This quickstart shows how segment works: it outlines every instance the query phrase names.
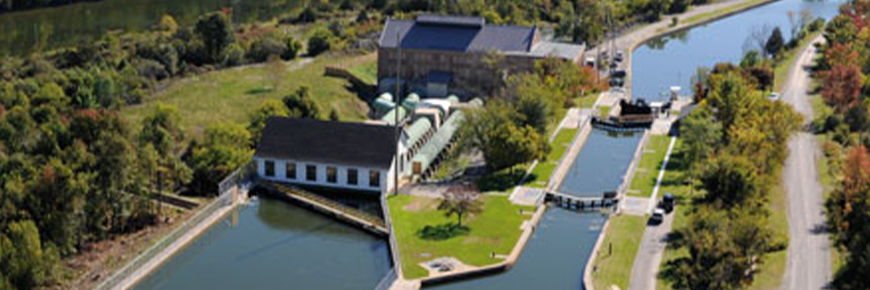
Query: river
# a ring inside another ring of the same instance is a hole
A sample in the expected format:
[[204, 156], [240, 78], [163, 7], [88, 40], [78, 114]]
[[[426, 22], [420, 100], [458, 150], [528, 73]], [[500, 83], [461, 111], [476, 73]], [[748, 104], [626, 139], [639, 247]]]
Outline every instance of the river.
[[55, 48], [93, 42], [109, 32], [118, 30], [127, 31], [140, 31], [156, 24], [163, 15], [172, 15], [180, 25], [188, 25], [194, 23], [198, 17], [205, 13], [231, 7], [233, 23], [249, 23], [268, 20], [300, 6], [301, 0], [105, 0], [103, 1], [72, 4], [63, 6], [0, 14], [0, 56], [25, 55], [33, 52], [49, 50]]
[[782, 0], [777, 2], [760, 7], [673, 35], [653, 39], [636, 49], [632, 55], [632, 98], [643, 98], [650, 101], [666, 100], [666, 95], [661, 95], [672, 86], [679, 86], [683, 88], [682, 94], [691, 94], [691, 79], [696, 73], [699, 67], [711, 67], [718, 62], [739, 62], [746, 51], [757, 46], [752, 36], [754, 32], [769, 31], [779, 26], [786, 40], [790, 39], [791, 32], [788, 11], [794, 11], [798, 16], [802, 10], [810, 11], [814, 16], [829, 19], [837, 14], [839, 5], [846, 1], [840, 0]]
[[134, 288], [138, 290], [208, 289], [212, 290], [233, 289], [373, 289], [391, 268], [388, 243], [384, 240], [321, 215], [280, 200], [261, 197], [237, 209], [237, 216], [229, 215]]

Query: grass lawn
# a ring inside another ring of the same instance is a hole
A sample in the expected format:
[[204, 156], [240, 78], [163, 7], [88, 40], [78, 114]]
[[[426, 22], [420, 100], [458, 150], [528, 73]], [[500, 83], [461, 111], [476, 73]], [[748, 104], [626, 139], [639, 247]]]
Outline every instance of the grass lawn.
[[611, 106], [599, 106], [598, 109], [601, 117], [606, 117], [609, 115], [611, 108]]
[[[647, 222], [647, 216], [618, 215], [611, 217], [609, 226], [605, 234], [605, 238], [602, 244], [602, 248], [598, 253], [595, 264], [598, 266], [598, 271], [593, 274], [593, 283], [596, 289], [611, 289], [611, 285], [615, 285], [622, 289], [628, 289], [632, 266], [639, 248]], [[612, 253], [609, 252], [609, 245], [612, 245]]]
[[347, 70], [365, 82], [374, 86], [377, 82], [377, 59], [375, 58], [351, 67]]
[[810, 41], [816, 38], [821, 32], [814, 32], [805, 36], [794, 49], [783, 51], [784, 58], [774, 66], [774, 91], [781, 92], [786, 80], [787, 80], [790, 67], [792, 66], [797, 59], [799, 55], [807, 45], [810, 45]]
[[[680, 229], [685, 227], [689, 224], [688, 215], [691, 208], [689, 204], [692, 198], [701, 193], [691, 191], [690, 187], [676, 181], [683, 174], [680, 170], [670, 166], [662, 182], [661, 192], [671, 192], [678, 198], [678, 205], [674, 210], [675, 217], [672, 229]], [[755, 281], [748, 289], [758, 290], [779, 289], [780, 284], [785, 270], [787, 250], [783, 250], [767, 254], [764, 258], [764, 262], [760, 267], [760, 272], [755, 277]], [[785, 192], [781, 183], [772, 188], [770, 197], [771, 227], [774, 231], [774, 239], [779, 241], [788, 239], [788, 224], [786, 212]], [[670, 261], [683, 257], [688, 256], [689, 252], [685, 249], [676, 250], [669, 247], [663, 252], [662, 269]], [[663, 290], [672, 289], [668, 282], [658, 276], [656, 289]], [[672, 154], [672, 162], [679, 164], [681, 156], [677, 146]]]
[[539, 161], [536, 166], [532, 169], [530, 179], [526, 181], [526, 186], [540, 188], [545, 188], [549, 181], [550, 177], [566, 151], [570, 147], [571, 143], [577, 134], [579, 129], [564, 128], [559, 131], [551, 144], [551, 150], [547, 156], [546, 160]]
[[754, 5], [766, 2], [773, 1], [771, 0], [752, 0], [754, 1], [749, 1], [717, 10], [705, 13], [703, 13], [690, 17], [681, 23], [690, 24], [696, 22], [705, 20], [710, 18], [715, 17], [741, 9]]
[[671, 140], [670, 136], [664, 135], [650, 135], [649, 140], [645, 148], [628, 192], [629, 196], [647, 197], [651, 196], [657, 177], [665, 157]]
[[595, 103], [600, 95], [602, 93], [598, 92], [593, 93], [589, 94], [582, 96], [576, 98], [574, 104], [575, 102], [576, 107], [581, 108], [592, 108]]
[[504, 261], [490, 256], [492, 252], [502, 255], [507, 255], [511, 252], [518, 240], [521, 233], [520, 227], [523, 221], [531, 218], [531, 215], [518, 213], [520, 209], [530, 212], [534, 211], [535, 207], [525, 207], [514, 205], [504, 195], [483, 195], [485, 206], [483, 213], [465, 218], [463, 222], [469, 231], [452, 235], [434, 237], [424, 235], [422, 231], [426, 226], [445, 230], [456, 224], [456, 217], [446, 217], [443, 212], [437, 211], [438, 199], [403, 195], [389, 197], [388, 202], [402, 265], [403, 273], [406, 279], [425, 278], [429, 273], [418, 264], [441, 257], [453, 257], [468, 265], [483, 266]]
[[367, 104], [358, 98], [356, 94], [349, 90], [350, 84], [347, 80], [323, 75], [326, 64], [337, 63], [354, 57], [320, 57], [300, 68], [301, 60], [286, 63], [287, 70], [283, 74], [276, 89], [263, 89], [272, 86], [268, 69], [257, 65], [221, 70], [176, 81], [166, 90], [145, 99], [142, 104], [123, 108], [121, 116], [136, 125], [154, 109], [156, 103], [160, 102], [177, 106], [182, 115], [182, 125], [189, 137], [198, 137], [207, 126], [224, 121], [247, 124], [250, 114], [266, 99], [281, 99], [303, 85], [308, 86], [324, 117], [332, 110], [336, 110], [342, 120], [353, 121], [365, 120], [369, 109]]

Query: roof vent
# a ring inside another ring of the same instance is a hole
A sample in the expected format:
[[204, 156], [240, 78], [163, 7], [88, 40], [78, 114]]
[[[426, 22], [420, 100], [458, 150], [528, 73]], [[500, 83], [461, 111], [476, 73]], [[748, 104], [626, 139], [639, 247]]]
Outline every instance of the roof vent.
[[443, 15], [439, 15], [423, 14], [416, 17], [416, 21], [418, 24], [429, 25], [451, 26], [472, 27], [480, 28], [485, 25], [485, 19], [480, 17], [455, 16]]

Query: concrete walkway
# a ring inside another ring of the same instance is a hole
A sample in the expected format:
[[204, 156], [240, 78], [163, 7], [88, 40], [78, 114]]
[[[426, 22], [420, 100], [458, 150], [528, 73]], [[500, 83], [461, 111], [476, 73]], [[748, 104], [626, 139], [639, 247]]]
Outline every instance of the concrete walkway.
[[[787, 256], [786, 272], [780, 289], [795, 290], [812, 290], [825, 289], [832, 278], [831, 259], [831, 247], [828, 235], [825, 229], [825, 220], [823, 190], [817, 173], [816, 156], [820, 153], [814, 136], [807, 132], [799, 132], [789, 140], [790, 153], [783, 171], [783, 179], [787, 196], [787, 212], [790, 238]], [[790, 104], [799, 112], [804, 115], [807, 123], [812, 120], [813, 112], [808, 99], [808, 91], [810, 87], [810, 77], [808, 68], [812, 65], [816, 50], [812, 44], [802, 51], [794, 65], [790, 70], [783, 94], [783, 101]], [[812, 42], [821, 41], [820, 37]]]

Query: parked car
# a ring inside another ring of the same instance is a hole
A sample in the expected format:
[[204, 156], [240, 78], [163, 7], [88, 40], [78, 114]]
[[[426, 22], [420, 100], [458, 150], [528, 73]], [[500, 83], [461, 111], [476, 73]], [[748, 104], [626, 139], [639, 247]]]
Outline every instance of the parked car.
[[669, 213], [673, 211], [676, 200], [674, 195], [670, 193], [666, 193], [668, 194], [664, 194], [660, 202], [659, 203], [659, 208], [663, 209], [666, 213]]
[[624, 59], [624, 52], [621, 50], [617, 50], [615, 54], [615, 60], [618, 62], [622, 62]]
[[655, 208], [649, 220], [648, 224], [653, 225], [657, 225], [662, 223], [665, 215], [665, 211], [664, 210], [660, 208]]
[[776, 101], [780, 100], [780, 94], [775, 92], [774, 92], [769, 95], [769, 100], [772, 101]]

